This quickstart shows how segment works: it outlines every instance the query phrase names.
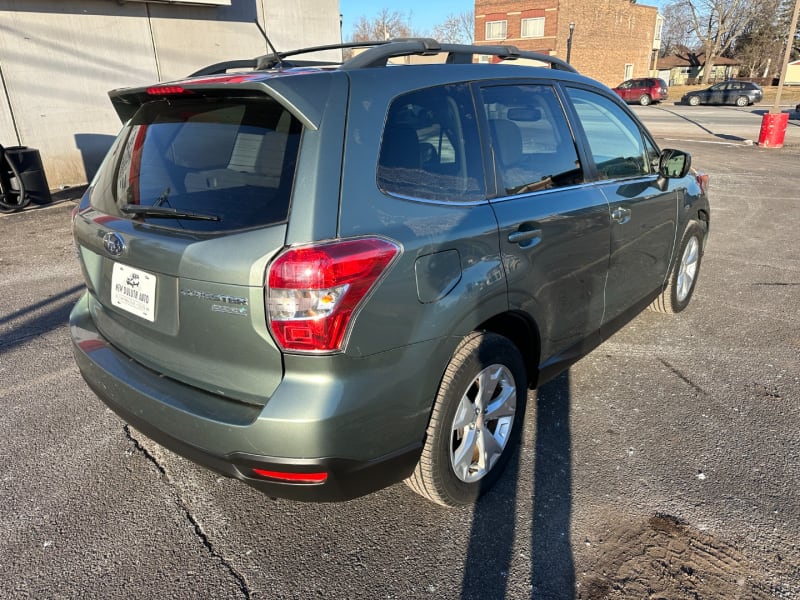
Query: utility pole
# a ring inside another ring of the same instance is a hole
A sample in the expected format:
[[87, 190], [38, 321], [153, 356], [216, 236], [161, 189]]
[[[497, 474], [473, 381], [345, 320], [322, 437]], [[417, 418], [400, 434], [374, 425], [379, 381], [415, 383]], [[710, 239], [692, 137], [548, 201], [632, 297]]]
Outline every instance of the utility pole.
[[770, 112], [774, 114], [780, 113], [780, 101], [786, 76], [792, 48], [795, 36], [797, 31], [798, 17], [800, 13], [800, 0], [796, 0], [794, 11], [790, 27], [782, 65], [780, 75], [779, 85], [776, 96], [775, 102]]
[[781, 111], [780, 102], [794, 40], [797, 31], [798, 17], [800, 13], [800, 0], [795, 0], [795, 6], [788, 35], [780, 76], [778, 88], [773, 106], [769, 112], [763, 115], [761, 128], [758, 142], [761, 147], [782, 148], [788, 123], [789, 114]]

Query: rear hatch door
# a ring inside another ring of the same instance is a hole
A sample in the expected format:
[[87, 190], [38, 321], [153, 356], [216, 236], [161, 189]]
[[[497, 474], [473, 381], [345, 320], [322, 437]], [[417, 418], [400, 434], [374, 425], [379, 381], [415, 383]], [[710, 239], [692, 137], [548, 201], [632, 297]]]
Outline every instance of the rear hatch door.
[[158, 93], [130, 109], [130, 117], [87, 193], [89, 203], [75, 218], [74, 231], [90, 296], [91, 316], [102, 335], [119, 350], [160, 375], [249, 403], [263, 404], [282, 378], [282, 357], [267, 331], [263, 295], [264, 271], [269, 260], [285, 245], [287, 222], [304, 123], [283, 104], [263, 93], [206, 90], [189, 93]]

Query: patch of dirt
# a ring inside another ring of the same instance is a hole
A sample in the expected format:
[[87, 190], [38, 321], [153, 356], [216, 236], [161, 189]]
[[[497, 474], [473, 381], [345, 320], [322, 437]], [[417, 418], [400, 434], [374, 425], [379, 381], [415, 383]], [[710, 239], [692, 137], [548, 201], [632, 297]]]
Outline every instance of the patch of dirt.
[[656, 514], [643, 522], [613, 528], [597, 543], [598, 561], [580, 582], [577, 595], [578, 600], [634, 599], [639, 600], [698, 600], [702, 599], [749, 600], [765, 600], [784, 597], [779, 589], [769, 586], [762, 580], [761, 573], [752, 568], [745, 557], [734, 547], [691, 527], [683, 521], [670, 515]]

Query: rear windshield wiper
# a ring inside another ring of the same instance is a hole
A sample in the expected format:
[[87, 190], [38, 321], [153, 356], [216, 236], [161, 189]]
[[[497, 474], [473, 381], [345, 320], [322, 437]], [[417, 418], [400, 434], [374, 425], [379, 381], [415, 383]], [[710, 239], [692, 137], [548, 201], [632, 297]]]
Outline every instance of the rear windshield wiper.
[[138, 205], [132, 204], [126, 204], [119, 209], [124, 213], [139, 216], [151, 218], [168, 218], [209, 221], [221, 221], [219, 216], [188, 211], [167, 207]]

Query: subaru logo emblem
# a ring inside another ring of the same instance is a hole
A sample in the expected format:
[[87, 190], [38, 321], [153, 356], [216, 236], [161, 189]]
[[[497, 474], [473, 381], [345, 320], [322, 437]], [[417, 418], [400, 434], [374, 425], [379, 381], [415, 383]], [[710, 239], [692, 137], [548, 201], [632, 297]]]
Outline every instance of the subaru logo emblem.
[[121, 255], [125, 248], [125, 243], [121, 236], [117, 233], [109, 232], [103, 237], [103, 243], [106, 250], [110, 255], [115, 256]]

